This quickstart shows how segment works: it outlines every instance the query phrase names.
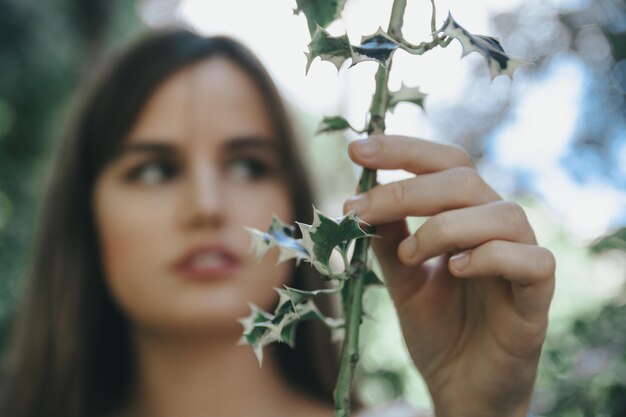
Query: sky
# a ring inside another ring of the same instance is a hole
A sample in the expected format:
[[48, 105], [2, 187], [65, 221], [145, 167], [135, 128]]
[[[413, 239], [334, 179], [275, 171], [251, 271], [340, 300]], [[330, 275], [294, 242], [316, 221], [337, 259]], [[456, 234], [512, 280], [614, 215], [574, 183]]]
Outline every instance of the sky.
[[[574, 138], [575, 129], [581, 115], [581, 105], [589, 78], [589, 72], [576, 57], [564, 55], [553, 58], [542, 78], [530, 80], [521, 70], [514, 76], [513, 87], [525, 89], [515, 103], [510, 118], [487, 138], [489, 163], [480, 168], [484, 176], [502, 195], [507, 195], [513, 182], [521, 180], [562, 222], [574, 238], [587, 242], [626, 222], [626, 190], [620, 190], [601, 180], [576, 181], [562, 162]], [[304, 15], [294, 16], [295, 0], [252, 1], [248, 0], [231, 0], [217, 3], [204, 0], [182, 0], [175, 10], [166, 6], [176, 2], [162, 0], [149, 2], [153, 9], [143, 12], [147, 21], [157, 25], [175, 16], [204, 34], [226, 34], [242, 41], [254, 51], [268, 68], [287, 100], [313, 117], [342, 114], [355, 126], [363, 126], [374, 86], [375, 63], [362, 63], [348, 70], [344, 67], [339, 73], [332, 64], [316, 60], [305, 76], [306, 59], [304, 53], [310, 39]], [[481, 58], [472, 54], [460, 61], [462, 50], [456, 42], [447, 48], [419, 58], [399, 50], [394, 57], [394, 69], [390, 77], [390, 88], [397, 89], [403, 83], [409, 86], [419, 86], [429, 94], [426, 110], [434, 112], [451, 102], [460, 101], [468, 83], [474, 82], [474, 69]], [[347, 33], [352, 43], [358, 43], [361, 36], [374, 33], [380, 25], [386, 28], [393, 0], [348, 0], [341, 18], [328, 28], [332, 35]], [[490, 14], [512, 10], [522, 4], [522, 0], [437, 0], [438, 27], [450, 11], [463, 26], [474, 33], [490, 34]], [[444, 132], [422, 111], [410, 105], [400, 105], [387, 119], [387, 132], [446, 141]], [[409, 0], [405, 16], [404, 37], [415, 43], [427, 39], [430, 25], [430, 1]], [[556, 5], [562, 10], [574, 10], [585, 5], [589, 0], [528, 0], [524, 4], [541, 6]], [[508, 78], [500, 76], [488, 85], [486, 95], [495, 95], [511, 86]], [[404, 172], [379, 173], [382, 183], [406, 177]], [[619, 132], [625, 137], [615, 151], [626, 163], [626, 126]]]

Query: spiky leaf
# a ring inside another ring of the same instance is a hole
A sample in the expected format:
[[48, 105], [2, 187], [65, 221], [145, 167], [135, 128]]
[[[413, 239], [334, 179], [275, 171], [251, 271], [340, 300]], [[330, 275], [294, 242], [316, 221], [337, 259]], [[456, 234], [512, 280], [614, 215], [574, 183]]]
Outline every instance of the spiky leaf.
[[615, 232], [603, 237], [592, 245], [591, 248], [592, 252], [597, 253], [601, 253], [606, 252], [612, 250], [620, 250], [626, 253], [626, 227], [622, 227], [622, 228], [615, 231]]
[[398, 91], [390, 92], [388, 106], [388, 110], [393, 110], [398, 102], [409, 102], [423, 108], [424, 100], [426, 96], [418, 87], [407, 87], [403, 83], [401, 87]]
[[316, 132], [316, 134], [327, 133], [349, 129], [353, 130], [357, 133], [363, 133], [363, 130], [358, 130], [351, 126], [349, 122], [344, 118], [340, 116], [324, 116], [323, 120], [320, 123]]
[[522, 61], [509, 57], [505, 52], [498, 40], [492, 37], [481, 35], [474, 35], [470, 33], [456, 22], [453, 18], [451, 14], [449, 14], [441, 30], [446, 35], [458, 40], [461, 44], [463, 49], [463, 57], [473, 51], [480, 53], [486, 59], [492, 78], [502, 74], [512, 77], [513, 72], [522, 62]]
[[311, 41], [308, 46], [309, 52], [306, 53], [307, 61], [306, 71], [307, 73], [313, 60], [318, 57], [334, 64], [338, 70], [347, 59], [352, 57], [352, 50], [347, 35], [342, 35], [337, 37], [331, 36], [322, 26], [318, 26], [312, 37]]
[[334, 249], [340, 244], [364, 237], [370, 236], [359, 225], [360, 221], [353, 212], [339, 218], [335, 219], [326, 216], [315, 208], [314, 211], [314, 221], [312, 225], [297, 223], [302, 233], [302, 246], [306, 249], [310, 256], [310, 261], [319, 272], [325, 275], [333, 275], [329, 263], [330, 257]]
[[379, 62], [382, 65], [387, 66], [392, 53], [398, 48], [398, 43], [392, 39], [389, 35], [380, 28], [374, 33], [374, 34], [362, 37], [361, 44], [357, 46], [352, 46], [352, 66], [360, 62], [367, 60]]
[[314, 34], [318, 25], [325, 28], [331, 23], [339, 17], [346, 0], [296, 0], [297, 8], [293, 10], [295, 14], [304, 13], [311, 35]]
[[250, 233], [252, 239], [249, 251], [251, 253], [255, 253], [256, 258], [258, 262], [266, 254], [268, 250], [276, 244], [275, 240], [267, 233], [260, 231], [257, 229], [247, 227], [243, 227]]
[[243, 334], [239, 342], [240, 345], [245, 344], [249, 344], [253, 349], [255, 355], [260, 364], [262, 363], [263, 355], [262, 347], [269, 343], [267, 337], [268, 331], [266, 328], [259, 326], [260, 323], [264, 323], [272, 320], [274, 316], [264, 311], [254, 304], [250, 303], [249, 305], [251, 312], [247, 317], [238, 320], [239, 323], [243, 325]]
[[298, 263], [303, 259], [308, 259], [309, 255], [305, 248], [300, 243], [300, 239], [293, 238], [295, 228], [284, 223], [281, 219], [274, 215], [268, 232], [262, 232], [256, 229], [246, 227], [245, 229], [250, 233], [252, 238], [250, 252], [255, 252], [257, 260], [261, 259], [269, 249], [275, 246], [279, 247], [279, 254], [278, 263], [295, 258]]
[[290, 309], [294, 309], [297, 304], [300, 304], [320, 294], [330, 294], [340, 292], [343, 284], [341, 283], [340, 285], [334, 288], [322, 289], [311, 291], [297, 289], [286, 286], [283, 288], [275, 288], [275, 289], [279, 295], [279, 302], [276, 308], [276, 315]]

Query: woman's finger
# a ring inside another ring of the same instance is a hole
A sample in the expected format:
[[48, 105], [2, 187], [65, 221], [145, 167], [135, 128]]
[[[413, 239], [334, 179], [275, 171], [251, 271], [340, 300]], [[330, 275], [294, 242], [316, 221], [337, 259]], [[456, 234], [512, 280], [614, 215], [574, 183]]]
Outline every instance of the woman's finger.
[[428, 216], [452, 209], [480, 205], [499, 200], [500, 196], [487, 185], [475, 169], [466, 167], [456, 167], [434, 173], [420, 175], [409, 179], [378, 186], [367, 192], [358, 195], [347, 200], [344, 206], [344, 212], [354, 210], [360, 218], [371, 224], [381, 224], [401, 220], [408, 216]]
[[365, 139], [352, 142], [348, 148], [351, 159], [356, 163], [362, 166], [373, 169], [402, 169], [416, 174], [420, 174], [439, 171], [459, 166], [474, 167], [471, 159], [467, 152], [458, 145], [437, 142], [402, 136], [388, 135], [375, 135]]
[[417, 265], [431, 258], [456, 250], [463, 250], [475, 247], [492, 240], [503, 240], [531, 244], [536, 244], [536, 238], [523, 209], [517, 204], [506, 201], [497, 201], [483, 205], [447, 211], [432, 217], [421, 226], [414, 234], [403, 241], [398, 248], [398, 256], [406, 265]]
[[371, 239], [371, 244], [384, 274], [384, 278], [392, 298], [398, 302], [417, 292], [427, 278], [429, 270], [425, 265], [411, 266], [407, 266], [398, 259], [397, 248], [400, 242], [409, 236], [409, 231], [405, 220], [388, 223], [377, 226], [375, 233], [378, 237]]
[[463, 252], [451, 257], [448, 262], [450, 272], [456, 277], [469, 279], [488, 278], [503, 278], [511, 283], [513, 304], [518, 314], [529, 320], [544, 318], [549, 306], [554, 290], [554, 278], [556, 265], [554, 255], [548, 250], [539, 246], [499, 240], [492, 240], [469, 251]]

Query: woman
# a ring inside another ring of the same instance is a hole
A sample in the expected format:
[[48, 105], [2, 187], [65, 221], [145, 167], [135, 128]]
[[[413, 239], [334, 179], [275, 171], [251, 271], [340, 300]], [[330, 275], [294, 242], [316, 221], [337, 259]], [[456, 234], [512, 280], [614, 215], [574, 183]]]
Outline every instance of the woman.
[[[293, 352], [276, 347], [268, 352], [260, 370], [249, 348], [234, 346], [242, 330], [235, 320], [246, 315], [248, 301], [268, 309], [277, 301], [273, 288], [285, 284], [306, 288], [316, 285], [309, 267], [276, 266], [270, 256], [258, 264], [248, 250], [249, 238], [242, 226], [266, 229], [273, 212], [288, 222], [309, 220], [312, 201], [285, 112], [270, 79], [251, 53], [232, 40], [221, 37], [205, 39], [180, 29], [150, 35], [125, 53], [93, 83], [62, 146], [42, 214], [41, 229], [33, 272], [24, 296], [5, 375], [0, 415], [25, 416], [279, 416], [319, 417], [332, 415], [331, 389], [336, 365], [330, 343], [313, 328], [303, 325]], [[381, 239], [374, 244], [400, 317], [407, 345], [431, 392], [437, 416], [524, 416], [527, 412], [553, 288], [554, 262], [550, 252], [538, 246], [521, 208], [505, 202], [479, 178], [466, 154], [457, 147], [405, 137], [379, 136], [350, 144], [352, 160], [369, 168], [403, 168], [419, 175], [413, 179], [383, 186], [349, 200], [345, 205], [376, 226]], [[409, 215], [432, 216], [412, 237], [408, 235], [404, 218]], [[422, 264], [437, 256], [438, 264]]]

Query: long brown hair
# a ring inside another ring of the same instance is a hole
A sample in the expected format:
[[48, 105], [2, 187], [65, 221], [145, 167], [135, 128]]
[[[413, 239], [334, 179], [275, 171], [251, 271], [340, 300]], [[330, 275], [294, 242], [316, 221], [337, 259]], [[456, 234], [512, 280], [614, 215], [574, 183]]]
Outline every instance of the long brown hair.
[[[310, 221], [313, 200], [287, 113], [272, 81], [256, 57], [238, 42], [226, 37], [204, 38], [184, 29], [170, 29], [149, 34], [122, 53], [87, 86], [61, 144], [41, 211], [39, 231], [32, 270], [24, 290], [6, 362], [0, 401], [0, 415], [9, 417], [73, 417], [100, 416], [111, 412], [126, 401], [133, 383], [133, 369], [127, 320], [115, 305], [106, 289], [92, 214], [91, 197], [94, 181], [134, 123], [147, 99], [165, 79], [180, 69], [195, 62], [215, 56], [226, 56], [247, 72], [261, 90], [281, 141], [282, 155], [286, 168], [289, 191], [298, 221]], [[332, 402], [332, 385], [336, 372], [336, 355], [327, 335], [311, 324], [305, 323], [299, 329], [295, 351], [279, 346], [273, 348], [285, 377], [322, 401]], [[306, 264], [295, 269], [292, 282], [296, 287], [309, 288], [320, 280]]]

